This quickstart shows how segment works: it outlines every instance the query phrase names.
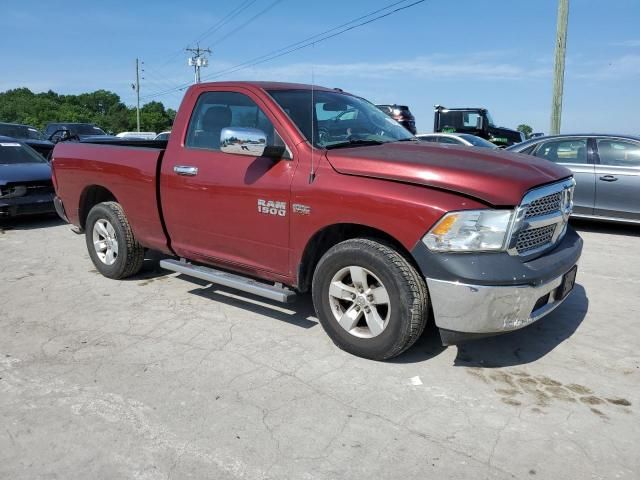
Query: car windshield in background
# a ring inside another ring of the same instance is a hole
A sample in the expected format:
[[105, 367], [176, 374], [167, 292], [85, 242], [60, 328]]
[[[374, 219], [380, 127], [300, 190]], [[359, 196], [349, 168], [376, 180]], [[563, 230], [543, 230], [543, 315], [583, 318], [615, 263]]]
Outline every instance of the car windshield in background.
[[47, 163], [45, 159], [34, 150], [27, 146], [17, 142], [4, 141], [0, 141], [0, 164], [8, 165], [13, 164], [38, 163]]
[[21, 139], [41, 140], [45, 139], [43, 135], [35, 128], [23, 125], [0, 124], [0, 135], [10, 137]]
[[71, 135], [93, 136], [106, 135], [106, 133], [101, 129], [93, 125], [89, 124], [52, 124], [47, 127], [47, 134], [51, 135], [60, 130], [68, 130]]
[[363, 99], [338, 92], [318, 91], [304, 90], [272, 90], [268, 92], [297, 126], [301, 133], [317, 147], [324, 148], [336, 148], [344, 146], [373, 145], [411, 139], [414, 137], [407, 130], [375, 106]]
[[496, 145], [484, 139], [474, 135], [466, 134], [460, 134], [459, 137], [467, 141], [476, 147], [490, 148], [494, 149], [499, 147]]
[[68, 127], [68, 128], [72, 134], [79, 135], [107, 135], [104, 131], [99, 128], [92, 125], [72, 125]]

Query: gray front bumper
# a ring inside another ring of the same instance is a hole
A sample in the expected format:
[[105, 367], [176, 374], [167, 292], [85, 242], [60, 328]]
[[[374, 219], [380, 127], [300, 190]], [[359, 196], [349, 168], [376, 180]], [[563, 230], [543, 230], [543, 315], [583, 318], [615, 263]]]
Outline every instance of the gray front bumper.
[[6, 199], [0, 199], [0, 217], [12, 217], [26, 215], [49, 213], [53, 213], [55, 210], [53, 202], [53, 194], [47, 193], [46, 194], [30, 195]]
[[500, 286], [473, 285], [464, 283], [427, 278], [427, 282], [436, 324], [439, 328], [463, 333], [482, 334], [498, 334], [522, 328], [545, 316], [559, 306], [564, 299], [555, 298], [559, 294], [558, 290], [564, 274], [543, 284], [534, 286], [530, 285]]

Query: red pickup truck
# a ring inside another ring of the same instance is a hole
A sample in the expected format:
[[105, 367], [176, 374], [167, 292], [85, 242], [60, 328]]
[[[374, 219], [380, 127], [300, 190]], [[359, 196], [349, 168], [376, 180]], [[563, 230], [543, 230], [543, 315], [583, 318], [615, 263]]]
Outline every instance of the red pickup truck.
[[400, 354], [414, 343], [432, 318], [445, 345], [518, 329], [535, 321], [556, 308], [572, 290], [583, 241], [568, 224], [574, 183], [569, 171], [550, 162], [500, 151], [420, 143], [405, 129], [366, 100], [342, 91], [296, 84], [256, 82], [202, 83], [187, 90], [168, 141], [142, 142], [109, 139], [58, 143], [52, 156], [57, 213], [85, 233], [91, 261], [103, 275], [117, 280], [139, 272], [147, 248], [175, 256], [160, 263], [164, 268], [278, 301], [289, 301], [298, 293], [311, 292], [318, 318], [331, 339], [343, 350], [368, 358], [387, 359]]

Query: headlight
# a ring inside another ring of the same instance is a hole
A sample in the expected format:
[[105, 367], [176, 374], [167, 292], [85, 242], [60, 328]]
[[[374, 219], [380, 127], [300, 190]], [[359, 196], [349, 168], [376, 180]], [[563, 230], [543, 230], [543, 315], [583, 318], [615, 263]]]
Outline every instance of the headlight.
[[504, 249], [514, 210], [488, 210], [476, 210], [453, 212], [447, 214], [423, 237], [423, 241], [430, 250], [444, 252], [497, 251]]

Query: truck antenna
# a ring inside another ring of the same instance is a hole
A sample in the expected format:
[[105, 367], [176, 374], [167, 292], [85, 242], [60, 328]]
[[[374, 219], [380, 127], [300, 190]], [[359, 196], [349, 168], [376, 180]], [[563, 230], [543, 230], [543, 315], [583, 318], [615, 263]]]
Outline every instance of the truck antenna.
[[[311, 156], [310, 165], [309, 184], [313, 183], [315, 179], [314, 160], [314, 144], [315, 140], [314, 123], [314, 110], [315, 106], [314, 95], [314, 82], [315, 84], [314, 68], [313, 61], [311, 67], [311, 107], [310, 112], [311, 118]], [[313, 50], [315, 46], [315, 42], [312, 46]]]

